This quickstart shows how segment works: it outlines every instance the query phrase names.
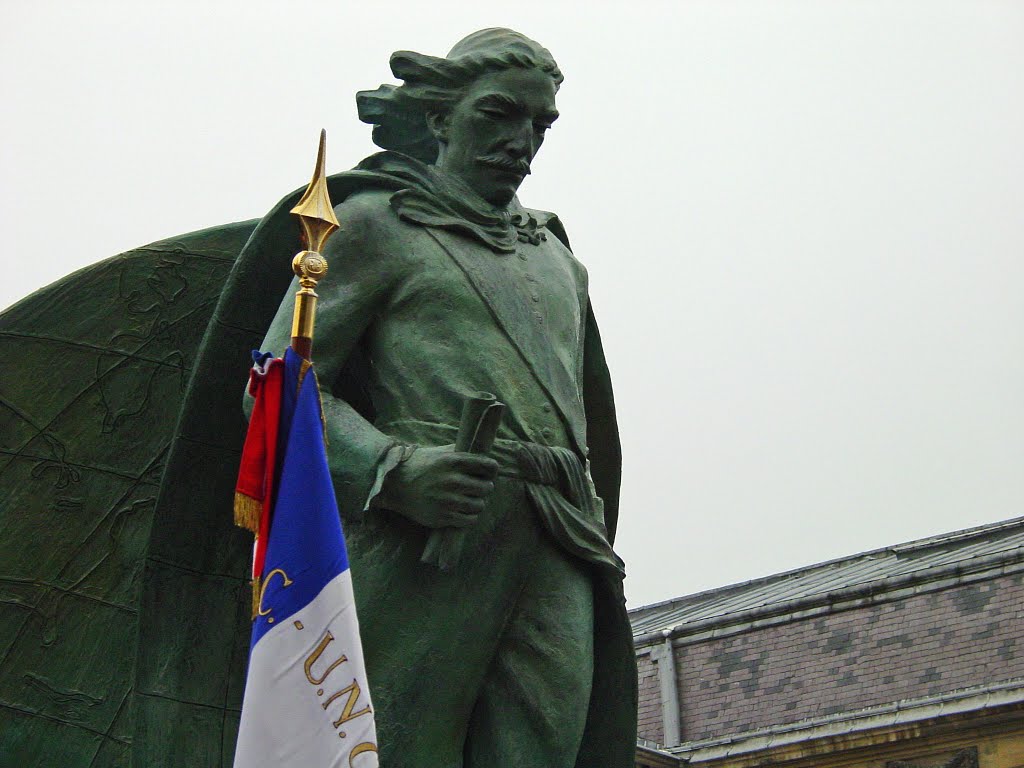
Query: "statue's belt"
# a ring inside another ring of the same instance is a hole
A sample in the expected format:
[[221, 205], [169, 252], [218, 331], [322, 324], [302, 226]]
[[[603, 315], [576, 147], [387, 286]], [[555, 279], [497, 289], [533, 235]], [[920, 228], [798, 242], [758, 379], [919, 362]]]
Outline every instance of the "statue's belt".
[[[499, 463], [499, 475], [522, 481], [528, 497], [542, 524], [559, 544], [572, 555], [602, 568], [618, 578], [625, 576], [622, 560], [614, 553], [608, 540], [603, 511], [603, 502], [596, 494], [582, 462], [573, 450], [562, 447], [541, 445], [536, 443], [496, 439], [489, 455]], [[437, 444], [453, 443], [458, 429], [448, 425], [415, 421], [415, 432], [421, 436], [429, 431]], [[404, 433], [400, 423], [378, 426], [384, 433]]]
[[623, 561], [613, 552], [608, 540], [603, 511], [603, 502], [596, 494], [591, 481], [577, 455], [567, 448], [543, 446], [535, 443], [524, 442], [516, 444], [516, 458], [519, 475], [524, 482], [526, 492], [542, 522], [558, 543], [571, 554], [611, 572], [617, 578], [624, 577]]

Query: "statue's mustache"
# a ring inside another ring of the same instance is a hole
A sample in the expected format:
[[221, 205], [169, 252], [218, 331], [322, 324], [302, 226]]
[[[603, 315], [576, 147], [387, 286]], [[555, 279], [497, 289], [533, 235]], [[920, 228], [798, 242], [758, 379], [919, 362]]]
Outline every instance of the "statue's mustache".
[[494, 154], [479, 156], [477, 162], [486, 166], [515, 173], [521, 176], [525, 176], [531, 173], [529, 161], [521, 159], [514, 159], [506, 156]]

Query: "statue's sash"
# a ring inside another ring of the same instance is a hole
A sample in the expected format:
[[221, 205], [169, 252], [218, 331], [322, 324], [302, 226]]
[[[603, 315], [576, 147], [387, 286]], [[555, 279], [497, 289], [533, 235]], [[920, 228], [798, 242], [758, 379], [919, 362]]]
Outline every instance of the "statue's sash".
[[478, 248], [467, 249], [465, 238], [444, 230], [425, 227], [427, 232], [465, 275], [467, 280], [490, 311], [498, 327], [503, 331], [522, 358], [526, 366], [557, 410], [580, 455], [586, 456], [587, 445], [585, 412], [578, 385], [574, 377], [555, 355], [543, 319], [528, 302], [522, 286], [515, 281], [509, 270], [502, 268], [501, 257], [479, 258]]

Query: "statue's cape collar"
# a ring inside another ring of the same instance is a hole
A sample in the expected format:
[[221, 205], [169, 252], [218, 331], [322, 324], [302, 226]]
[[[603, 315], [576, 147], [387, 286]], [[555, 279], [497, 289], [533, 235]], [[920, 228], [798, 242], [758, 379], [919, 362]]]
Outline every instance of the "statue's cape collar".
[[369, 156], [343, 176], [358, 184], [395, 190], [390, 199], [390, 204], [400, 218], [411, 223], [454, 231], [477, 240], [497, 253], [514, 253], [519, 242], [537, 243], [547, 238], [543, 229], [555, 218], [554, 214], [526, 209], [514, 198], [506, 210], [494, 208], [458, 179], [418, 160], [400, 153], [387, 151]]

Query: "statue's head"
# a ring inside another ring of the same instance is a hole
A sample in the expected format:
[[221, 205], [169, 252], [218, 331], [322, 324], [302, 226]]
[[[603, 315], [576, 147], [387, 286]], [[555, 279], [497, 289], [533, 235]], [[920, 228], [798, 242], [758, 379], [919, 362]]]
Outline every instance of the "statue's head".
[[547, 130], [558, 116], [554, 97], [563, 77], [550, 53], [539, 44], [512, 30], [495, 28], [475, 32], [457, 43], [444, 59], [405, 51], [393, 53], [390, 62], [394, 75], [405, 82], [400, 86], [389, 85], [356, 94], [360, 120], [374, 124], [373, 139], [378, 146], [407, 154], [455, 175], [491, 204], [502, 208], [510, 202], [526, 174]]

